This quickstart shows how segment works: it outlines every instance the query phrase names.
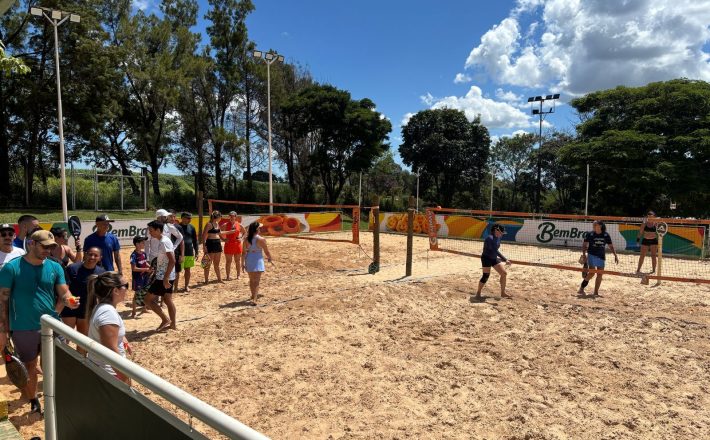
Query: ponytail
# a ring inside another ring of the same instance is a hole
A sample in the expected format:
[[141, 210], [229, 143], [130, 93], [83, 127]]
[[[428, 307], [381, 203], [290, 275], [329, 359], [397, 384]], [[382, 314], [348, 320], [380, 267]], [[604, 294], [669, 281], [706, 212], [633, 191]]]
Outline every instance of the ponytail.
[[253, 238], [256, 234], [260, 225], [258, 221], [255, 221], [250, 224], [248, 228], [247, 241], [248, 244], [251, 245]]
[[118, 272], [113, 271], [100, 274], [93, 274], [87, 277], [87, 296], [86, 319], [90, 320], [94, 310], [99, 304], [106, 303], [111, 303], [113, 289], [121, 286], [121, 276]]

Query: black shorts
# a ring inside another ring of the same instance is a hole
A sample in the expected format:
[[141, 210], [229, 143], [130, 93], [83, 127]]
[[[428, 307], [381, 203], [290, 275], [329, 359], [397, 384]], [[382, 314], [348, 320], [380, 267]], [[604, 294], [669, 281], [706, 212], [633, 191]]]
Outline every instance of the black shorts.
[[487, 267], [493, 267], [502, 262], [501, 260], [497, 258], [495, 259], [491, 259], [487, 257], [481, 255], [481, 259], [482, 267], [486, 268]]
[[221, 253], [222, 251], [222, 244], [220, 239], [207, 239], [206, 242], [206, 248], [208, 253]]
[[166, 289], [163, 284], [163, 280], [156, 280], [151, 285], [148, 290], [148, 292], [154, 295], [159, 296], [163, 296], [167, 294], [173, 294], [173, 284], [171, 283], [169, 288]]
[[26, 331], [22, 330], [23, 331], [15, 331], [11, 332], [11, 336], [17, 356], [23, 363], [27, 363], [37, 359], [41, 351], [41, 330], [30, 330]]
[[643, 246], [651, 246], [658, 245], [658, 238], [650, 239], [643, 238], [641, 244]]
[[67, 318], [71, 317], [79, 319], [86, 319], [86, 302], [88, 301], [88, 297], [87, 299], [80, 298], [80, 306], [76, 309], [72, 309], [67, 306], [64, 307], [59, 315], [63, 318]]

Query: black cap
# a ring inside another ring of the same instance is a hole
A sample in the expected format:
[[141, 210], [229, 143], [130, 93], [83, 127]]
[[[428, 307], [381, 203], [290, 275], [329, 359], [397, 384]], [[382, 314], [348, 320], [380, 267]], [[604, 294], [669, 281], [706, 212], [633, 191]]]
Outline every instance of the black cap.
[[103, 214], [98, 216], [97, 216], [95, 221], [98, 222], [104, 222], [102, 221], [110, 222], [114, 222], [114, 220], [110, 219], [107, 214]]
[[181, 217], [182, 218], [192, 218], [192, 214], [189, 212], [182, 212]]
[[13, 225], [5, 223], [1, 224], [0, 225], [0, 231], [7, 230], [11, 230], [15, 233], [15, 229]]
[[134, 245], [140, 242], [146, 241], [147, 239], [147, 237], [138, 235], [133, 238], [133, 243]]

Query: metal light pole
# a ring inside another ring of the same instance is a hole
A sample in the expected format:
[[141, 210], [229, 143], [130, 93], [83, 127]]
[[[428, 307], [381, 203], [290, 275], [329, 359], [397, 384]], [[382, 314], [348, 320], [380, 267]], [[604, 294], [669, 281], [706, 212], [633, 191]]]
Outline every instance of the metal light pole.
[[[528, 97], [528, 103], [539, 102], [539, 109], [532, 109], [532, 115], [539, 115], [539, 150], [542, 146], [542, 124], [546, 115], [554, 113], [555, 109], [555, 101], [559, 99], [560, 94], [551, 94], [544, 97], [542, 96]], [[540, 213], [541, 185], [541, 159], [538, 153], [537, 166], [537, 185], [535, 201], [535, 211]], [[546, 110], [543, 110], [543, 103], [549, 100], [553, 102], [552, 107]]]
[[490, 197], [490, 201], [489, 210], [490, 212], [489, 217], [492, 217], [493, 206], [494, 186], [494, 170], [495, 169], [491, 168], [491, 176]]
[[79, 23], [81, 19], [79, 15], [51, 9], [32, 7], [30, 11], [31, 15], [38, 16], [44, 16], [53, 27], [55, 44], [55, 60], [56, 78], [58, 111], [58, 130], [60, 145], [59, 151], [60, 161], [60, 172], [61, 200], [64, 222], [68, 221], [67, 192], [66, 184], [65, 155], [65, 149], [63, 127], [63, 117], [59, 57], [58, 27], [68, 20], [74, 23]]
[[269, 186], [269, 212], [273, 215], [273, 185], [272, 162], [272, 140], [271, 121], [270, 98], [270, 65], [277, 61], [282, 62], [284, 61], [284, 57], [272, 51], [266, 53], [258, 50], [253, 50], [253, 56], [257, 59], [263, 59], [267, 66], [267, 108], [268, 130], [268, 147], [269, 145], [268, 160]]

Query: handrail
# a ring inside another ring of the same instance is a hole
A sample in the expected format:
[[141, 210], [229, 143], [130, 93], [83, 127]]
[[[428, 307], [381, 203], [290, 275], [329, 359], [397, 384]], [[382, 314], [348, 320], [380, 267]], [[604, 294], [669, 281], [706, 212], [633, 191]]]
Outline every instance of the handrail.
[[54, 354], [53, 331], [56, 331], [99, 359], [111, 365], [144, 386], [230, 438], [249, 440], [265, 440], [267, 437], [165, 380], [75, 330], [53, 317], [45, 314], [41, 317], [42, 351], [42, 358], [44, 366], [45, 412], [45, 436], [47, 440], [57, 440], [56, 423]]

